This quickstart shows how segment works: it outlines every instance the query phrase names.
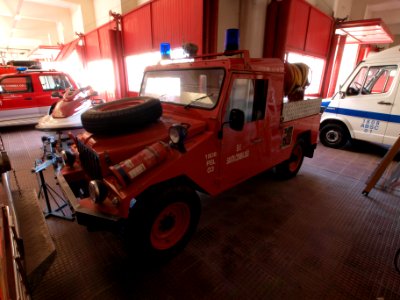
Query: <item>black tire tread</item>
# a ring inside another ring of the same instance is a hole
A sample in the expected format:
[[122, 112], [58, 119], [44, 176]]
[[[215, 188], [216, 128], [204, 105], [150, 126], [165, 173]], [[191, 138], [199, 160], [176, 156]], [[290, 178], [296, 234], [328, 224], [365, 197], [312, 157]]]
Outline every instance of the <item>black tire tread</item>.
[[[319, 138], [321, 142], [324, 146], [332, 148], [339, 149], [343, 148], [350, 140], [350, 136], [348, 132], [347, 128], [344, 127], [344, 125], [333, 123], [328, 123], [322, 127], [320, 131]], [[333, 144], [326, 140], [325, 136], [327, 131], [333, 128], [336, 129], [341, 132], [339, 133], [342, 135], [342, 139], [337, 143]]]
[[305, 143], [303, 139], [299, 139], [294, 146], [293, 149], [299, 144], [300, 144], [303, 150], [302, 152], [302, 156], [300, 164], [294, 172], [290, 171], [289, 164], [290, 164], [290, 160], [292, 156], [287, 160], [283, 162], [276, 166], [275, 170], [277, 175], [279, 179], [284, 180], [290, 179], [296, 176], [300, 169], [302, 165], [304, 159], [305, 147]]
[[[179, 186], [173, 186], [154, 189], [146, 193], [140, 198], [132, 209], [129, 218], [126, 238], [126, 242], [130, 253], [135, 257], [141, 257], [142, 261], [157, 263], [165, 261], [171, 258], [181, 251], [186, 245], [195, 231], [200, 218], [201, 208], [200, 199], [197, 193], [192, 188], [181, 185]], [[188, 230], [181, 240], [172, 248], [160, 251], [151, 247], [150, 236], [151, 227], [155, 218], [167, 204], [173, 203], [177, 199], [185, 199], [189, 205], [191, 210], [191, 221]]]
[[[159, 119], [162, 114], [162, 109], [160, 100], [158, 99], [146, 97], [135, 97], [131, 98], [125, 98], [109, 102], [95, 106], [83, 113], [81, 117], [83, 128], [88, 131], [95, 134], [106, 134], [126, 132], [134, 131]], [[133, 106], [127, 106], [126, 108], [112, 109], [106, 111], [102, 111], [103, 108], [108, 106], [110, 108], [113, 106], [119, 105], [131, 100], [140, 100], [144, 102]]]

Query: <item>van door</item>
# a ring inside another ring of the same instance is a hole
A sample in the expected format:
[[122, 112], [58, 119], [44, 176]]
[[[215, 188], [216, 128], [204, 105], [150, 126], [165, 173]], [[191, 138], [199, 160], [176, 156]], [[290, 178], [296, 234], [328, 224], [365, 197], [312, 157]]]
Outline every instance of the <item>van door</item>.
[[27, 75], [28, 76], [8, 76], [3, 78], [0, 82], [0, 123], [7, 123], [7, 125], [15, 125], [22, 124], [26, 120], [39, 116], [36, 99], [33, 95], [33, 88], [31, 76]]
[[387, 65], [371, 66], [361, 65], [356, 74], [342, 92], [342, 98], [339, 102], [339, 106], [337, 110], [337, 115], [343, 115], [348, 122], [349, 128], [353, 132], [354, 138], [371, 142], [383, 143], [385, 135], [391, 115], [398, 83], [397, 77], [398, 69], [398, 65]]
[[243, 130], [239, 131], [235, 131], [228, 126], [224, 126], [223, 131], [221, 155], [221, 182], [223, 186], [228, 187], [244, 180], [256, 174], [265, 169], [266, 160], [269, 160], [269, 152], [265, 153], [266, 149], [270, 150], [270, 147], [265, 146], [270, 143], [265, 134], [267, 114], [266, 107], [268, 84], [268, 80], [259, 75], [256, 79], [256, 76], [251, 74], [234, 74], [230, 83], [229, 90], [229, 98], [224, 119], [226, 123], [229, 119], [229, 113], [234, 108], [242, 110], [245, 114], [245, 122]]
[[[395, 84], [392, 85], [394, 85], [392, 95], [393, 93], [394, 102], [392, 108], [391, 113], [386, 132], [384, 138], [383, 143], [387, 145], [393, 145], [398, 138], [400, 134], [400, 92], [399, 83]], [[394, 80], [399, 81], [399, 78]]]

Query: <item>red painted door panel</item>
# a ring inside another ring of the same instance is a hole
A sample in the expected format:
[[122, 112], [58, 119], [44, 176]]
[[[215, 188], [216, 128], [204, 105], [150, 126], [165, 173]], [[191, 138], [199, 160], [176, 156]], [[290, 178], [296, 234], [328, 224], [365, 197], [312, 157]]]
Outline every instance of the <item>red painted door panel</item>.
[[99, 38], [97, 29], [86, 35], [85, 38], [86, 55], [87, 61], [92, 61], [99, 60], [101, 59], [100, 46]]
[[311, 6], [307, 38], [306, 40], [305, 51], [311, 54], [326, 56], [328, 51], [331, 35], [333, 28], [333, 19], [319, 11]]
[[183, 0], [162, 0], [152, 2], [152, 11], [153, 47], [158, 49], [161, 42], [169, 42], [172, 48], [179, 47], [186, 42], [191, 42], [197, 44], [199, 48], [199, 53], [201, 53], [202, 42], [203, 12], [203, 0], [197, 0], [187, 1]]
[[288, 30], [287, 34], [286, 47], [295, 50], [299, 50], [303, 51], [304, 49], [306, 38], [308, 26], [308, 21], [310, 9], [310, 6], [307, 2], [296, 0], [291, 1], [289, 14], [288, 25]]
[[151, 51], [153, 46], [152, 47], [151, 14], [151, 5], [149, 4], [135, 10], [127, 15], [123, 16], [122, 20], [123, 34], [124, 48], [124, 52], [126, 56]]

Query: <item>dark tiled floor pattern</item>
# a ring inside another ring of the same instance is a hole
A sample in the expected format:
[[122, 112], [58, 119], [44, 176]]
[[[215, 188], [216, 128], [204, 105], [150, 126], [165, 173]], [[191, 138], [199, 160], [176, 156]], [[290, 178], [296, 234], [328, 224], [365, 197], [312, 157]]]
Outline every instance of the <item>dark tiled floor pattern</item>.
[[[394, 254], [400, 246], [400, 200], [398, 196], [374, 188], [367, 198], [361, 194], [366, 180], [385, 153], [383, 148], [359, 143], [343, 150], [333, 150], [319, 144], [314, 159], [305, 159], [303, 167], [297, 177], [288, 181], [277, 181], [270, 172], [255, 177], [214, 198], [203, 196], [203, 212], [197, 232], [183, 252], [165, 265], [141, 270], [134, 268], [120, 240], [115, 235], [105, 232], [90, 232], [76, 223], [54, 218], [47, 219], [57, 250], [57, 258], [33, 293], [33, 299], [378, 299], [400, 299], [400, 274], [396, 273], [393, 262]], [[37, 189], [37, 181], [31, 170], [34, 160], [41, 155], [41, 133], [29, 128], [0, 131], [22, 189]], [[50, 169], [45, 175], [51, 181], [52, 173]]]

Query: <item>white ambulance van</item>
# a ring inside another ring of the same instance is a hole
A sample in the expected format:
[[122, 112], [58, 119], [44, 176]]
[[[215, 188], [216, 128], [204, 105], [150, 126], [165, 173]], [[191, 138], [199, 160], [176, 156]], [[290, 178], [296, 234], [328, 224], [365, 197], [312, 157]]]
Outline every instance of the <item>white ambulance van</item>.
[[395, 142], [400, 133], [400, 96], [399, 79], [400, 57], [400, 45], [375, 54], [371, 54], [367, 59], [359, 64], [340, 88], [338, 92], [331, 99], [322, 102], [321, 110], [323, 111], [320, 128], [320, 142], [326, 146], [337, 148], [343, 147], [346, 143], [352, 139], [361, 140], [376, 143], [391, 145]]

